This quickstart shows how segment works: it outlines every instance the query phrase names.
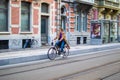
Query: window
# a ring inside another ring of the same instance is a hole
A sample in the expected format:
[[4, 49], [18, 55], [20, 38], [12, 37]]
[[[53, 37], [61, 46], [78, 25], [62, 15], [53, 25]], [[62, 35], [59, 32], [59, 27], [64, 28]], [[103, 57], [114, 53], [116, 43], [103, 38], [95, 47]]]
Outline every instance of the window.
[[66, 31], [66, 16], [61, 16], [61, 25], [64, 31]]
[[64, 31], [66, 31], [66, 21], [67, 23], [66, 18], [66, 14], [65, 16], [66, 10], [64, 6], [61, 8], [61, 25]]
[[0, 32], [3, 32], [8, 31], [8, 0], [1, 0], [0, 3]]
[[81, 30], [81, 21], [80, 23], [81, 19], [80, 20], [81, 17], [80, 12], [77, 12], [76, 17], [76, 30], [80, 32]]
[[41, 7], [41, 12], [45, 13], [49, 13], [49, 5], [45, 3], [42, 3], [42, 7], [41, 5], [42, 9]]
[[61, 9], [61, 14], [65, 14], [66, 12], [66, 8], [63, 6]]
[[76, 19], [76, 30], [79, 31], [79, 16], [77, 14]]
[[85, 31], [86, 33], [87, 29], [87, 14], [85, 12], [79, 11], [78, 13], [77, 11], [76, 18], [76, 30], [80, 32], [81, 31]]
[[81, 23], [83, 31], [85, 31], [86, 33], [87, 29], [87, 16], [85, 12], [83, 12], [81, 16], [83, 17], [81, 17], [81, 21], [82, 25]]
[[21, 31], [25, 32], [26, 31], [30, 31], [30, 3], [26, 2], [21, 2]]

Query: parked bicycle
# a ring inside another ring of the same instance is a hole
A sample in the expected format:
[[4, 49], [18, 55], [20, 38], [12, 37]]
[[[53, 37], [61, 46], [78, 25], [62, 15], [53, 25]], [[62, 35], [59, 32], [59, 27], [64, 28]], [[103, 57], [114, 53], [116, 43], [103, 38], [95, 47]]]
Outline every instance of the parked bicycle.
[[38, 41], [36, 39], [35, 40], [33, 36], [32, 39], [27, 39], [26, 38], [25, 43], [23, 47], [24, 48], [28, 48], [29, 45], [32, 49], [33, 46], [38, 44]]
[[30, 45], [31, 43], [31, 47], [38, 44], [38, 42], [35, 38], [34, 40], [34, 37], [32, 37], [31, 41]]
[[[58, 55], [63, 55], [63, 58], [67, 58], [67, 57], [69, 54], [69, 49], [68, 49], [66, 44], [64, 47], [63, 52], [61, 52], [59, 47], [55, 45], [51, 46], [53, 47], [50, 47], [47, 53], [47, 55], [50, 60], [54, 60]], [[53, 41], [52, 44], [54, 44]]]

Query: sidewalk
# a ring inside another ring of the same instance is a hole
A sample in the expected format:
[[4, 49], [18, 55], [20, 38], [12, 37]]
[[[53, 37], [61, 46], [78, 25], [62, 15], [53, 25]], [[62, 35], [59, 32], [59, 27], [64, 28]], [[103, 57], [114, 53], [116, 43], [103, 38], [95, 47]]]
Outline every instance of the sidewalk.
[[[33, 61], [47, 59], [47, 52], [49, 48], [50, 47], [45, 47], [47, 48], [35, 49], [25, 49], [24, 51], [24, 49], [13, 51], [11, 49], [9, 53], [8, 51], [10, 50], [5, 51], [1, 51], [0, 56], [0, 66], [8, 65], [11, 64], [15, 64], [20, 63]], [[112, 43], [110, 44], [96, 45], [86, 45], [72, 46], [70, 50], [70, 55], [74, 55], [86, 53], [91, 52], [99, 51], [103, 50], [112, 49], [118, 48], [120, 47], [120, 43]]]

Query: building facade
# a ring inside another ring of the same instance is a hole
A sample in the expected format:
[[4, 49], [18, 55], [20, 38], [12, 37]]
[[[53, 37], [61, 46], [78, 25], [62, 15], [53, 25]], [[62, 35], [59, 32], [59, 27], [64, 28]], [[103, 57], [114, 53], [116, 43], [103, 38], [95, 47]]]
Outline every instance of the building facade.
[[[10, 49], [23, 48], [26, 42], [26, 40], [29, 40], [29, 43], [33, 37], [36, 42], [32, 47], [39, 47], [43, 45], [50, 45], [51, 42], [56, 35], [57, 33], [57, 29], [60, 27], [62, 27], [66, 33], [67, 39], [70, 41], [68, 42], [75, 45], [78, 44], [83, 43], [87, 43], [88, 39], [89, 39], [88, 26], [88, 14], [89, 10], [95, 1], [91, 0], [91, 2], [90, 2], [87, 0], [80, 0], [82, 1], [76, 0], [33, 0], [1, 0], [0, 3], [0, 49]], [[30, 43], [27, 47], [31, 47]]]
[[[61, 27], [63, 28], [66, 34], [66, 36], [70, 45], [89, 44], [91, 41], [91, 21], [95, 22], [96, 21], [98, 22], [102, 20], [112, 22], [113, 19], [114, 23], [115, 24], [110, 23], [111, 25], [115, 25], [116, 26], [114, 30], [118, 32], [113, 33], [111, 28], [105, 27], [105, 25], [108, 26], [107, 22], [102, 24], [104, 28], [103, 29], [104, 34], [102, 34], [102, 42], [107, 43], [108, 43], [110, 39], [113, 43], [116, 39], [116, 37], [120, 31], [118, 31], [118, 24], [118, 23], [114, 20], [119, 21], [120, 17], [119, 12], [119, 3], [113, 1], [107, 0], [101, 0], [103, 1], [95, 0], [97, 1], [91, 0], [0, 0], [0, 49], [12, 49], [23, 48], [28, 39], [30, 43], [33, 38], [35, 41], [35, 43], [31, 45], [29, 43], [27, 47], [32, 47], [34, 48], [46, 45], [50, 45], [52, 40], [53, 40], [57, 33], [57, 30]], [[94, 42], [94, 38], [92, 41]], [[109, 32], [105, 32], [108, 31], [109, 29]], [[107, 6], [105, 5], [108, 4]]]
[[[50, 29], [52, 22], [51, 22], [52, 17], [51, 15], [52, 13], [50, 8], [52, 8], [53, 0], [42, 0], [39, 2], [35, 0], [1, 0], [0, 3], [0, 49], [10, 49], [23, 48], [24, 45], [26, 41], [27, 40], [31, 41], [31, 40], [33, 37], [36, 42], [32, 47], [40, 47], [42, 42], [43, 44], [49, 42], [45, 39], [47, 39], [49, 35], [48, 31], [52, 30]], [[26, 47], [31, 47], [30, 44]]]
[[94, 0], [61, 0], [61, 1], [59, 0], [57, 1], [56, 2], [56, 6], [57, 4], [61, 6], [59, 6], [55, 7], [57, 8], [56, 12], [56, 16], [59, 16], [55, 18], [57, 18], [56, 21], [57, 26], [61, 26], [64, 30], [66, 33], [67, 38], [70, 44], [73, 45], [85, 44], [89, 43], [90, 39], [90, 33], [89, 35], [90, 29], [90, 17], [89, 17], [90, 15], [89, 14], [90, 10], [94, 4]]
[[98, 44], [109, 43], [118, 42], [119, 40], [119, 29], [120, 25], [119, 24], [120, 20], [119, 22], [120, 7], [120, 0], [95, 0], [95, 4], [93, 8], [92, 7], [92, 12], [90, 13], [94, 14], [91, 16], [93, 16], [91, 24], [91, 43], [94, 44]]

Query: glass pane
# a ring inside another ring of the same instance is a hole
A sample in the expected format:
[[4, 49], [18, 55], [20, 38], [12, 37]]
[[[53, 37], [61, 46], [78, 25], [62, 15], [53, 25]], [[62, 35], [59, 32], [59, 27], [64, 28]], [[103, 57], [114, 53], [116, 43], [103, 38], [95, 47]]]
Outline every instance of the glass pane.
[[79, 16], [75, 17], [77, 18], [77, 29], [79, 32]]
[[50, 12], [49, 11], [49, 5], [45, 3], [42, 3], [42, 7], [41, 12], [46, 13]]
[[8, 6], [8, 0], [0, 0], [0, 8], [7, 8]]
[[26, 2], [22, 2], [21, 5], [21, 31], [30, 31], [30, 3]]
[[23, 10], [29, 10], [30, 4], [31, 3], [23, 2], [22, 1], [21, 8]]
[[110, 29], [110, 40], [111, 42], [115, 42], [117, 39], [117, 23], [113, 22], [111, 22]]
[[83, 20], [83, 31], [87, 31], [87, 17], [88, 16], [84, 15]]
[[28, 23], [29, 19], [29, 15], [27, 14], [22, 14], [21, 17], [21, 31], [30, 31], [30, 30], [29, 21]]
[[82, 11], [78, 11], [76, 14], [76, 27], [77, 31], [79, 31], [80, 33], [81, 29], [81, 25], [82, 25], [81, 21], [80, 17], [81, 19], [81, 15], [80, 12]]
[[80, 17], [81, 19], [80, 14], [77, 18], [78, 21], [77, 22], [78, 25], [77, 26], [78, 31], [80, 32], [81, 30], [81, 26], [82, 24], [80, 19]]
[[8, 10], [7, 7], [8, 9], [8, 4], [7, 0], [1, 0], [0, 3], [0, 32], [8, 31]]
[[64, 31], [66, 30], [66, 18], [67, 17], [63, 16], [61, 18], [61, 25]]

